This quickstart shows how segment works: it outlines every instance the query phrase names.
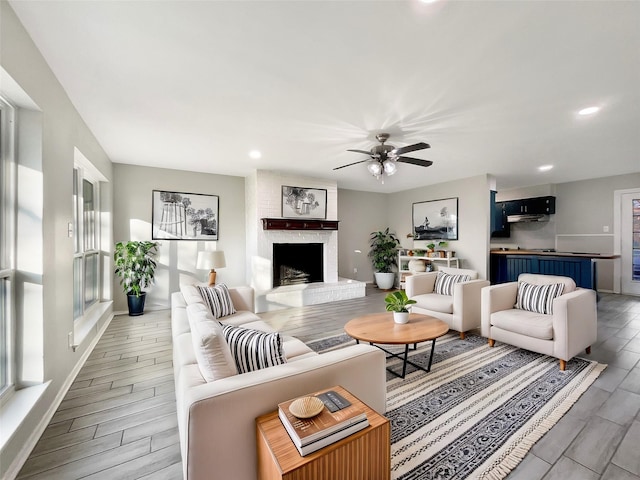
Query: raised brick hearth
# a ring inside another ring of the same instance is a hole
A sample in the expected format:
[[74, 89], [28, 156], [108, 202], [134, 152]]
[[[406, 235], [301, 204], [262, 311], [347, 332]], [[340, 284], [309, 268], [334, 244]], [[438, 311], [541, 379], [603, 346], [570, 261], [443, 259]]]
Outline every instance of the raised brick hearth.
[[[250, 283], [256, 291], [256, 312], [261, 312], [297, 306], [310, 305], [365, 296], [365, 283], [353, 280], [338, 278], [338, 250], [338, 231], [295, 230], [264, 230], [261, 218], [277, 218], [282, 216], [282, 186], [292, 186], [327, 189], [327, 220], [337, 220], [337, 184], [329, 181], [260, 170], [246, 179], [247, 241], [247, 248]], [[323, 245], [323, 282], [273, 287], [273, 243], [319, 243]]]

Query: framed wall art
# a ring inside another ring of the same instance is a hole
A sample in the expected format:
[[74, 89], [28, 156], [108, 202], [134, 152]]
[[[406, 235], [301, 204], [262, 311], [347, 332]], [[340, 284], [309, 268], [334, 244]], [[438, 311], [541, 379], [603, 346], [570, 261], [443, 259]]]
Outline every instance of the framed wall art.
[[445, 199], [413, 203], [412, 208], [413, 232], [415, 240], [458, 240], [458, 197]]
[[189, 193], [157, 190], [152, 191], [152, 239], [197, 240], [212, 240], [217, 241], [219, 236], [219, 197], [215, 195]]
[[289, 186], [282, 186], [282, 218], [298, 218], [321, 219], [326, 219], [327, 207], [327, 189], [321, 189]]

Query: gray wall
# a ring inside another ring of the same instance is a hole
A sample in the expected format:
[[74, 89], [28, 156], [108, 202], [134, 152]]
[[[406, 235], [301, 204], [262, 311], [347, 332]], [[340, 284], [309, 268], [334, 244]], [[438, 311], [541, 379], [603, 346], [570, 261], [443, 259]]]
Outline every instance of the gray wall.
[[[373, 270], [367, 254], [369, 250], [369, 233], [389, 227], [395, 233], [405, 248], [425, 248], [427, 241], [416, 241], [406, 236], [412, 232], [412, 203], [454, 197], [458, 197], [459, 240], [449, 242], [447, 248], [455, 251], [457, 256], [463, 259], [461, 267], [477, 270], [481, 278], [488, 278], [489, 225], [490, 219], [490, 176], [483, 175], [455, 181], [391, 194], [379, 194], [348, 190], [338, 190], [339, 230], [339, 276], [354, 279], [353, 269], [358, 268], [357, 279], [363, 281], [373, 281]], [[362, 254], [357, 254], [354, 250], [361, 250]]]
[[[370, 233], [383, 230], [389, 226], [387, 206], [388, 202], [387, 194], [338, 189], [338, 218], [339, 222], [338, 239], [338, 273], [339, 277], [355, 279], [361, 281], [374, 282], [374, 274], [371, 261], [368, 256]], [[357, 273], [353, 271], [357, 268]]]
[[[18, 386], [50, 382], [48, 387], [0, 452], [0, 478], [12, 474], [25, 458], [60, 401], [96, 334], [93, 329], [75, 351], [69, 348], [67, 334], [74, 331], [72, 303], [73, 297], [73, 240], [67, 236], [67, 224], [73, 220], [72, 202], [73, 194], [72, 184], [75, 146], [111, 181], [112, 176], [111, 162], [83, 121], [6, 1], [0, 2], [0, 61], [4, 72], [0, 89], [11, 101], [20, 102], [15, 93], [19, 90], [36, 105], [25, 105], [23, 119], [29, 122], [30, 135], [21, 137], [20, 150], [29, 156], [20, 160], [21, 164], [30, 166], [19, 170], [19, 201], [28, 200], [25, 204], [19, 203], [18, 235], [23, 235], [20, 225], [26, 215], [31, 228], [25, 238], [33, 238], [29, 243], [19, 242], [16, 281], [17, 298], [16, 323], [25, 329], [18, 329]], [[110, 216], [112, 194], [110, 182], [102, 190], [102, 209]], [[106, 322], [111, 313], [109, 309], [101, 319]]]
[[615, 190], [627, 189], [640, 187], [640, 173], [607, 177], [559, 184], [555, 185], [558, 207], [556, 217], [556, 234], [603, 234], [603, 226], [609, 226], [609, 232], [613, 234], [614, 194]]
[[490, 179], [487, 174], [460, 180], [410, 190], [389, 195], [388, 204], [389, 213], [388, 220], [393, 229], [399, 232], [403, 247], [410, 248], [424, 248], [428, 241], [416, 241], [406, 238], [406, 234], [412, 233], [412, 204], [418, 202], [448, 198], [458, 197], [458, 241], [449, 241], [447, 249], [456, 251], [456, 256], [462, 259], [461, 268], [468, 268], [478, 271], [480, 278], [488, 278], [489, 225], [490, 219]]
[[[114, 242], [133, 240], [151, 240], [152, 189], [215, 195], [219, 196], [219, 241], [161, 240], [158, 259], [155, 285], [148, 290], [146, 308], [169, 308], [171, 293], [179, 290], [179, 274], [189, 274], [205, 280], [209, 271], [195, 270], [197, 252], [208, 249], [224, 251], [227, 266], [218, 270], [216, 283], [225, 283], [230, 286], [246, 284], [245, 275], [245, 252], [246, 246], [244, 177], [238, 177], [119, 164], [114, 164]], [[127, 311], [126, 299], [118, 280], [114, 278], [115, 311]]]

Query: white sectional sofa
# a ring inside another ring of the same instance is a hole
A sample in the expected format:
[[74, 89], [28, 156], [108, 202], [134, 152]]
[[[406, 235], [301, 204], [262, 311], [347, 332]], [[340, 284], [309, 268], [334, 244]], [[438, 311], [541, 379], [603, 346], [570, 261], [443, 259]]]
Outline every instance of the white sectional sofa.
[[[256, 480], [257, 472], [255, 418], [276, 409], [279, 402], [335, 385], [341, 385], [381, 414], [385, 413], [386, 394], [385, 355], [379, 349], [366, 345], [354, 345], [322, 354], [315, 353], [302, 342], [292, 337], [283, 336], [283, 347], [287, 363], [247, 373], [237, 374], [207, 382], [201, 373], [196, 359], [189, 319], [203, 309], [186, 306], [204, 302], [193, 285], [197, 280], [185, 279], [180, 292], [172, 293], [172, 334], [178, 422], [184, 476], [184, 480]], [[268, 332], [274, 331], [254, 313], [254, 293], [250, 287], [229, 288], [237, 313], [218, 319], [222, 322]]]

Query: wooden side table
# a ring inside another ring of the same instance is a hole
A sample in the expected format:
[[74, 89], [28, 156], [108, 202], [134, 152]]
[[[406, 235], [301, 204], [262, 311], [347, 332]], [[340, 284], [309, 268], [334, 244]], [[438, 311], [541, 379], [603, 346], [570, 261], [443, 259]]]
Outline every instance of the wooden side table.
[[280, 420], [277, 411], [256, 418], [258, 473], [258, 480], [301, 480], [348, 479], [390, 480], [390, 425], [389, 420], [380, 415], [340, 386], [332, 388], [355, 405], [360, 405], [366, 412], [370, 425], [366, 428], [304, 457], [300, 455]]

